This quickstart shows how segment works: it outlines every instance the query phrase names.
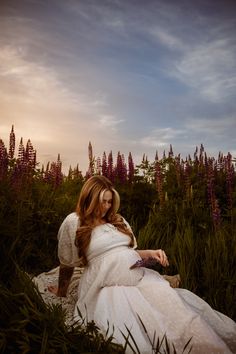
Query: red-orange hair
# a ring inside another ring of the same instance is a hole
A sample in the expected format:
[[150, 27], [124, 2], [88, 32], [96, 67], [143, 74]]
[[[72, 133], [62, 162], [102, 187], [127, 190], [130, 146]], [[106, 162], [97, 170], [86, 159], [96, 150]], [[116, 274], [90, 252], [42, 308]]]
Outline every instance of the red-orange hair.
[[92, 176], [86, 181], [81, 190], [78, 202], [76, 209], [80, 221], [80, 225], [77, 230], [76, 236], [75, 243], [78, 248], [78, 254], [82, 262], [85, 266], [87, 263], [86, 252], [88, 248], [91, 238], [91, 234], [92, 230], [96, 225], [96, 220], [102, 218], [102, 212], [101, 207], [102, 197], [105, 191], [111, 191], [112, 195], [112, 203], [111, 207], [103, 218], [105, 222], [113, 224], [118, 230], [126, 234], [131, 237], [130, 245], [133, 246], [134, 241], [132, 232], [127, 226], [122, 216], [117, 213], [120, 205], [120, 198], [118, 192], [114, 188], [112, 182], [104, 176]]

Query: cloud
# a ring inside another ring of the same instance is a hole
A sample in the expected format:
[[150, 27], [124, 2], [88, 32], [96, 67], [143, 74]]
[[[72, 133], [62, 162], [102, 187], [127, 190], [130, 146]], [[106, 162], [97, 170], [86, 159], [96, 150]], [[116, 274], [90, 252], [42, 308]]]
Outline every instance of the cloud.
[[207, 135], [212, 134], [216, 137], [221, 137], [227, 135], [225, 134], [236, 129], [236, 123], [235, 116], [230, 116], [228, 117], [220, 117], [220, 119], [197, 117], [188, 119], [188, 120], [185, 125], [186, 129], [198, 134], [205, 134]]
[[183, 52], [181, 51], [186, 51], [187, 47], [182, 38], [178, 37], [177, 36], [172, 34], [168, 29], [162, 27], [156, 26], [154, 26], [149, 29], [148, 30], [149, 34], [158, 42], [169, 49], [177, 50]]
[[185, 132], [184, 130], [176, 129], [169, 127], [165, 128], [156, 128], [147, 136], [143, 137], [140, 141], [143, 146], [156, 148], [160, 147], [161, 148], [167, 147], [172, 143], [174, 139], [178, 139], [179, 137], [183, 136]]
[[[105, 96], [101, 93], [91, 94], [91, 98], [78, 89], [77, 92], [71, 91], [61, 79], [56, 67], [53, 68], [43, 63], [31, 62], [27, 57], [27, 52], [8, 45], [0, 48], [0, 77], [1, 81], [0, 94], [1, 137], [4, 141], [9, 134], [12, 123], [15, 127], [15, 132], [17, 137], [26, 139], [30, 138], [34, 146], [38, 152], [38, 157], [41, 163], [46, 163], [45, 158], [53, 155], [55, 160], [58, 153], [61, 153], [62, 160], [65, 153], [72, 158], [75, 166], [76, 157], [86, 165], [87, 157], [87, 145], [89, 140], [97, 136], [97, 117], [100, 116], [100, 108], [103, 112], [105, 105]], [[120, 122], [109, 116], [104, 116], [101, 122], [107, 127], [113, 128]], [[82, 160], [79, 156], [78, 150], [84, 151]]]
[[113, 130], [116, 130], [117, 125], [118, 125], [125, 121], [122, 119], [117, 120], [114, 116], [110, 115], [102, 115], [99, 120], [99, 125], [100, 123], [101, 127], [109, 128]]
[[218, 103], [226, 100], [235, 94], [236, 82], [236, 64], [235, 60], [236, 50], [236, 45], [230, 42], [229, 38], [223, 39], [216, 39], [215, 40], [194, 46], [184, 53], [183, 54], [182, 58], [176, 60], [173, 67], [169, 74], [175, 77], [186, 85], [193, 88], [205, 99], [214, 103]]
[[[3, 46], [0, 50], [0, 75], [2, 83], [6, 87], [8, 83], [14, 83], [13, 87], [13, 93], [17, 91], [21, 99], [29, 101], [36, 100], [41, 102], [47, 97], [47, 104], [55, 104], [55, 100], [59, 106], [63, 99], [63, 104], [74, 104], [75, 98], [59, 80], [56, 71], [40, 63], [30, 62], [26, 57], [27, 53], [23, 52], [22, 48], [17, 48], [10, 46]], [[12, 95], [12, 91], [8, 92]]]
[[[187, 152], [191, 143], [200, 142], [203, 137], [218, 149], [220, 141], [230, 141], [234, 147], [232, 115], [235, 110], [234, 94], [236, 81], [235, 46], [235, 31], [229, 21], [222, 20], [216, 9], [209, 17], [202, 2], [198, 8], [184, 1], [177, 5], [174, 1], [168, 2], [163, 0], [144, 2], [125, 2], [121, 0], [97, 2], [93, 0], [85, 2], [52, 0], [49, 5], [37, 1], [37, 9], [28, 1], [23, 1], [20, 6], [17, 1], [1, 16], [0, 47], [0, 90], [1, 132], [10, 132], [11, 124], [15, 124], [16, 136], [30, 137], [36, 148], [44, 158], [56, 156], [59, 151], [64, 162], [75, 166], [77, 161], [87, 166], [87, 152], [88, 140], [93, 143], [95, 150], [131, 152], [137, 156], [147, 152], [152, 155], [157, 147], [166, 149], [170, 143], [178, 150]], [[215, 135], [208, 139], [213, 128]], [[229, 132], [231, 139], [226, 139]], [[227, 129], [220, 119], [226, 123]], [[156, 128], [156, 124], [162, 128]]]

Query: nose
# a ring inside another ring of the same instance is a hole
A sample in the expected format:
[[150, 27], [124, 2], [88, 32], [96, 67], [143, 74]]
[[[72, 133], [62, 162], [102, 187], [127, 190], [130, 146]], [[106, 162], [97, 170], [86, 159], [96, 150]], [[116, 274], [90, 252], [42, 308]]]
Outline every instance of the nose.
[[108, 202], [104, 202], [103, 205], [104, 209], [107, 210], [110, 208], [110, 203]]

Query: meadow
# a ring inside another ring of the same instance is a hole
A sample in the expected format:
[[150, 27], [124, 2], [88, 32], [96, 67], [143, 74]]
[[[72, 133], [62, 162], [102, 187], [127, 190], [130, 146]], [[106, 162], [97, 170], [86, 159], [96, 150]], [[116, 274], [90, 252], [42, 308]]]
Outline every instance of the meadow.
[[229, 152], [226, 156], [220, 153], [217, 158], [208, 156], [202, 145], [191, 155], [184, 158], [173, 153], [172, 147], [160, 157], [156, 154], [154, 161], [149, 161], [145, 153], [139, 165], [134, 165], [131, 152], [126, 160], [119, 151], [114, 159], [112, 152], [99, 157], [94, 158], [91, 142], [88, 147], [88, 169], [84, 176], [77, 166], [69, 169], [67, 174], [62, 173], [62, 164], [59, 155], [57, 161], [39, 168], [35, 150], [30, 140], [24, 145], [22, 139], [17, 150], [15, 144], [15, 134], [12, 126], [8, 149], [0, 139], [0, 235], [1, 239], [0, 276], [0, 353], [123, 353], [125, 349], [112, 344], [112, 338], [103, 337], [94, 323], [89, 323], [86, 328], [78, 326], [68, 328], [64, 321], [65, 316], [60, 306], [46, 306], [29, 277], [58, 266], [57, 251], [57, 231], [65, 216], [75, 209], [80, 190], [85, 180], [91, 175], [102, 174], [112, 180], [121, 197], [121, 206], [120, 213], [130, 222], [138, 241], [139, 248], [161, 248], [166, 250], [170, 263], [167, 269], [155, 268], [163, 274], [180, 274], [182, 281], [180, 286], [190, 290], [200, 296], [216, 309], [236, 320], [236, 184], [235, 161]]

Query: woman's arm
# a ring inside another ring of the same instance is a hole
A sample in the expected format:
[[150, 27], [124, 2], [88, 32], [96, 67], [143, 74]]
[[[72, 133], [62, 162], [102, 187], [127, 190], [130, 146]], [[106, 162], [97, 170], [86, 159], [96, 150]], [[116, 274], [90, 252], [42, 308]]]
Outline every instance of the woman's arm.
[[[157, 260], [161, 265], [165, 267], [169, 265], [168, 259], [164, 251], [160, 249], [154, 250], [138, 250], [137, 247], [138, 247], [136, 239], [133, 233], [134, 239], [134, 247], [133, 247], [138, 254], [139, 254], [142, 259], [153, 258], [157, 259]], [[132, 229], [128, 222], [123, 218], [124, 221], [128, 228], [132, 231]]]
[[59, 272], [58, 288], [57, 286], [49, 286], [48, 289], [50, 291], [56, 295], [60, 297], [66, 297], [67, 292], [70, 281], [73, 274], [74, 268], [75, 267], [69, 267], [64, 265], [60, 265]]
[[157, 259], [158, 262], [164, 267], [169, 265], [168, 259], [164, 251], [160, 249], [156, 250], [136, 250], [136, 251], [140, 256], [141, 258], [145, 259], [149, 258], [153, 258]]

